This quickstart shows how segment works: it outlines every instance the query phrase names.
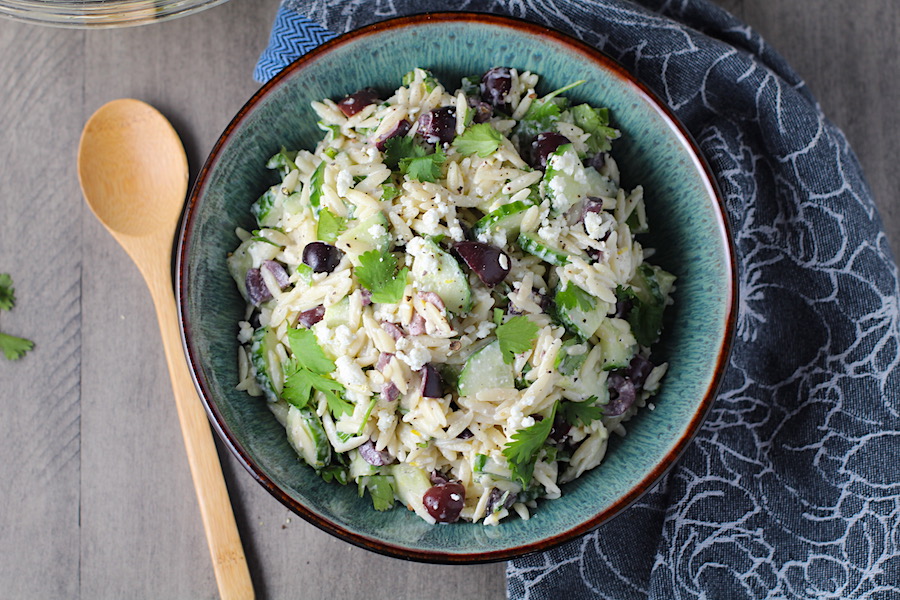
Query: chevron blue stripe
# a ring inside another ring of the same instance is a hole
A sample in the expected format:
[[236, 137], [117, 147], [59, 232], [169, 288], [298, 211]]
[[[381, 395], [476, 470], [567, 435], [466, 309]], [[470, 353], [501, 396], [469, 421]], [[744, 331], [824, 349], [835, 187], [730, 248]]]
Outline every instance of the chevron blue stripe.
[[335, 37], [333, 33], [325, 29], [313, 21], [282, 4], [279, 9], [274, 22], [268, 45], [259, 58], [253, 74], [254, 78], [261, 83], [265, 83], [293, 61], [323, 43]]

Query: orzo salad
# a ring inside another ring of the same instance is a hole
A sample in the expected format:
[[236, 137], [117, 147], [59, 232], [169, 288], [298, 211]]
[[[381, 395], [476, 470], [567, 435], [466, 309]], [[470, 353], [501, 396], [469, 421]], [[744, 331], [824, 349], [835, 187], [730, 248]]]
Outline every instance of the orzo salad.
[[366, 88], [339, 99], [312, 103], [324, 136], [314, 150], [280, 151], [267, 162], [281, 178], [251, 206], [258, 229], [237, 231], [242, 242], [228, 258], [228, 266], [249, 307], [239, 325], [239, 389], [265, 398], [299, 457], [327, 481], [356, 485], [378, 511], [391, 509], [397, 501], [430, 523], [464, 520], [493, 526], [512, 513], [527, 520], [540, 499], [559, 498], [561, 486], [602, 463], [610, 432], [624, 434], [623, 424], [657, 392], [667, 364], [651, 361], [650, 348], [658, 339], [675, 276], [643, 260], [651, 256], [634, 237], [648, 229], [641, 186], [623, 190], [611, 147], [619, 132], [610, 126], [608, 110], [568, 100], [566, 94], [582, 81], [539, 97], [537, 74], [499, 66], [449, 89], [427, 70], [415, 69], [389, 94]]

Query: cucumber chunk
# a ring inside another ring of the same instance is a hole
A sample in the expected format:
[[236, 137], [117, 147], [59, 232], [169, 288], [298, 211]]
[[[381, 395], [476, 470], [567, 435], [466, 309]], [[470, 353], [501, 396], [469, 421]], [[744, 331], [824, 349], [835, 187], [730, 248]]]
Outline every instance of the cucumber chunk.
[[602, 352], [602, 368], [607, 371], [627, 367], [637, 350], [637, 343], [627, 320], [615, 318], [604, 318], [597, 331]]
[[349, 255], [353, 264], [358, 264], [358, 257], [368, 251], [375, 250], [382, 254], [390, 249], [391, 239], [389, 221], [383, 212], [379, 211], [370, 217], [358, 223], [337, 237], [334, 244], [339, 249]]
[[584, 166], [571, 144], [564, 144], [548, 157], [546, 170], [542, 180], [546, 194], [551, 203], [551, 214], [558, 215], [566, 212], [573, 206], [589, 196], [599, 197], [604, 196], [616, 196], [616, 185], [607, 177], [602, 175], [594, 168]]
[[282, 203], [279, 197], [278, 191], [280, 188], [280, 184], [270, 188], [256, 201], [251, 206], [251, 212], [256, 219], [259, 227], [274, 227], [281, 218], [283, 212]]
[[564, 289], [558, 290], [555, 296], [556, 314], [559, 321], [572, 333], [583, 339], [588, 339], [592, 337], [610, 310], [610, 305], [606, 302], [598, 300], [574, 284], [569, 282]]
[[494, 341], [476, 352], [469, 357], [459, 377], [458, 388], [460, 396], [475, 396], [478, 392], [489, 389], [505, 388], [510, 389], [515, 388], [515, 379], [513, 366], [504, 362], [498, 341]]
[[296, 452], [307, 464], [316, 469], [324, 468], [331, 461], [331, 446], [328, 441], [327, 435], [319, 418], [315, 412], [307, 407], [301, 409], [291, 406], [287, 413], [286, 430], [289, 443]]
[[562, 266], [568, 264], [570, 255], [566, 252], [553, 246], [541, 238], [535, 232], [524, 232], [519, 234], [517, 242], [524, 252], [531, 254], [555, 266]]
[[254, 241], [251, 239], [241, 243], [238, 247], [227, 259], [228, 268], [243, 298], [247, 301], [249, 300], [246, 288], [246, 281], [247, 273], [253, 266], [254, 259], [249, 250]]
[[[275, 332], [266, 327], [261, 327], [255, 331], [251, 339], [250, 352], [250, 360], [256, 372], [256, 379], [267, 399], [271, 402], [277, 401], [278, 397], [274, 383], [274, 365], [270, 362], [276, 359], [275, 349], [279, 343]], [[280, 364], [278, 370], [280, 373]]]
[[458, 315], [468, 312], [472, 304], [471, 290], [467, 278], [460, 265], [454, 257], [440, 248], [433, 240], [424, 240], [422, 251], [415, 256], [411, 269], [413, 279], [417, 284], [418, 291], [430, 291], [439, 295], [446, 308], [452, 313]]
[[328, 328], [332, 329], [341, 325], [347, 325], [349, 322], [349, 296], [346, 296], [338, 302], [326, 308], [323, 318], [324, 323]]
[[394, 477], [396, 495], [406, 506], [427, 520], [433, 522], [424, 505], [423, 496], [432, 485], [429, 477], [423, 469], [406, 463], [399, 463], [391, 466], [391, 473]]
[[506, 243], [518, 236], [521, 224], [526, 211], [532, 206], [521, 201], [516, 201], [500, 207], [478, 220], [473, 227], [473, 233], [476, 239], [485, 243], [492, 243], [496, 234], [501, 234]]

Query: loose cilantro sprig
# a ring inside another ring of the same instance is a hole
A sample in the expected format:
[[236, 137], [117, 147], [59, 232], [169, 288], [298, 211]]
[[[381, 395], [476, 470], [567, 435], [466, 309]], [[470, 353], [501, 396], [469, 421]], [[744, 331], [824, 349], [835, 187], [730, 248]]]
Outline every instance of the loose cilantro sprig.
[[361, 285], [372, 293], [371, 301], [379, 303], [395, 304], [399, 302], [405, 290], [408, 272], [406, 266], [396, 273], [397, 259], [389, 252], [382, 253], [377, 250], [371, 250], [362, 254], [359, 258], [359, 264], [354, 271]]
[[501, 134], [488, 123], [483, 123], [470, 126], [460, 135], [453, 140], [452, 145], [461, 154], [465, 156], [476, 154], [480, 157], [485, 158], [496, 152], [502, 143], [503, 138]]
[[503, 357], [504, 362], [508, 365], [512, 363], [516, 355], [531, 349], [537, 337], [538, 326], [524, 316], [516, 316], [498, 327], [495, 331]]
[[298, 408], [304, 408], [311, 399], [313, 390], [319, 391], [325, 396], [329, 410], [335, 416], [353, 413], [353, 406], [341, 396], [345, 386], [327, 376], [336, 369], [334, 362], [329, 359], [319, 345], [313, 331], [306, 329], [290, 329], [287, 335], [293, 356], [284, 367], [285, 380], [282, 392], [283, 399]]
[[441, 175], [440, 167], [447, 158], [439, 146], [434, 152], [429, 154], [426, 149], [415, 143], [412, 137], [400, 136], [389, 139], [385, 144], [384, 163], [392, 169], [397, 169], [403, 174], [423, 182], [435, 182]]
[[[0, 348], [8, 360], [19, 360], [24, 354], [33, 349], [33, 342], [27, 339], [6, 334], [0, 332]], [[12, 279], [10, 275], [5, 273], [0, 273], [0, 310], [10, 311], [15, 306], [15, 292]]]
[[558, 404], [557, 402], [552, 409], [550, 415], [528, 427], [519, 430], [511, 437], [511, 441], [504, 446], [502, 453], [507, 460], [513, 478], [519, 481], [524, 487], [528, 487], [533, 475], [535, 464], [544, 445], [552, 429]]
[[575, 124], [590, 136], [587, 141], [588, 150], [592, 153], [605, 152], [611, 149], [611, 139], [617, 139], [620, 135], [619, 131], [609, 126], [608, 108], [594, 108], [585, 103], [572, 108], [571, 113]]
[[594, 404], [597, 400], [597, 396], [592, 396], [581, 402], [576, 401], [562, 402], [559, 407], [560, 414], [565, 421], [570, 424], [576, 426], [586, 426], [591, 422], [602, 418], [603, 414], [603, 408]]

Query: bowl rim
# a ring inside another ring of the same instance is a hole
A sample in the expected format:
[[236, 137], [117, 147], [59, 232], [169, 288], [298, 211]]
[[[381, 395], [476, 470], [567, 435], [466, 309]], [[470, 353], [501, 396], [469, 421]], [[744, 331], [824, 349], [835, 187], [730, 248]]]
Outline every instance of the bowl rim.
[[[676, 462], [699, 431], [715, 400], [726, 370], [735, 337], [739, 291], [733, 235], [724, 201], [714, 174], [691, 134], [663, 101], [643, 83], [607, 54], [563, 32], [514, 17], [469, 11], [415, 14], [387, 19], [345, 33], [322, 44], [295, 60], [262, 86], [238, 111], [219, 137], [196, 178], [186, 205], [178, 235], [175, 266], [177, 306], [183, 346], [194, 383], [214, 430], [238, 461], [262, 487], [289, 509], [314, 526], [356, 546], [391, 557], [436, 564], [470, 564], [502, 561], [549, 549], [574, 539], [594, 529], [622, 512], [656, 484]], [[368, 537], [348, 530], [314, 512], [292, 498], [258, 468], [246, 450], [223, 420], [217, 405], [213, 401], [195, 349], [190, 341], [192, 325], [187, 315], [187, 252], [198, 203], [209, 183], [209, 175], [219, 162], [222, 151], [234, 133], [261, 100], [297, 71], [337, 48], [360, 39], [426, 23], [472, 22], [512, 30], [544, 38], [584, 56], [607, 70], [621, 82], [633, 87], [663, 120], [689, 151], [694, 168], [701, 174], [707, 196], [714, 200], [715, 224], [723, 243], [728, 283], [725, 300], [724, 334], [720, 342], [712, 378], [688, 425], [665, 457], [622, 497], [608, 507], [575, 526], [538, 541], [485, 552], [454, 553], [419, 550]]]

